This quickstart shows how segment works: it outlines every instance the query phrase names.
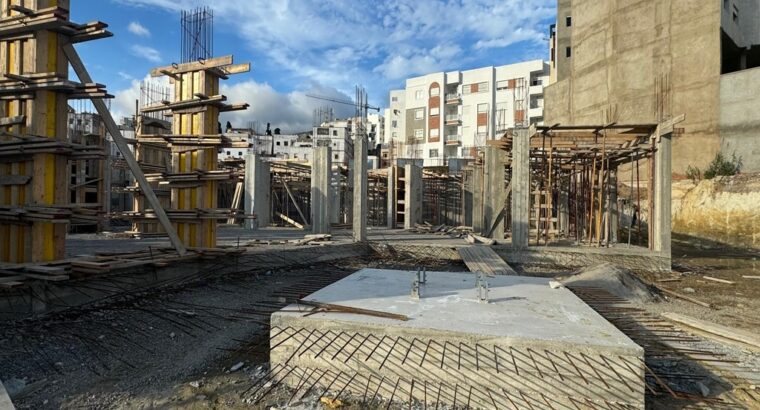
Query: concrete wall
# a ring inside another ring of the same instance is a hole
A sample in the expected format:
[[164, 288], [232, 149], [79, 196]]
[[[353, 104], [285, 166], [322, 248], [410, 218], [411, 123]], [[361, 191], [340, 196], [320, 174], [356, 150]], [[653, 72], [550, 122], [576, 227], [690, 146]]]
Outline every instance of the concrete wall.
[[[718, 134], [719, 102], [721, 1], [702, 2], [697, 8], [692, 0], [644, 0], [636, 2], [622, 1], [571, 0], [569, 9], [566, 1], [560, 1], [558, 12], [558, 82], [545, 89], [545, 123], [594, 124], [615, 121], [619, 123], [656, 123], [658, 118], [686, 114], [686, 121], [678, 126], [685, 128], [685, 134], [675, 138], [673, 144], [673, 173], [683, 173], [688, 165], [705, 167], [721, 146]], [[565, 58], [565, 43], [568, 39], [572, 49], [572, 58]], [[572, 28], [564, 27], [567, 15], [572, 16]]]
[[722, 75], [720, 81], [720, 121], [721, 151], [728, 156], [735, 153], [743, 162], [742, 172], [760, 172], [760, 68], [755, 68]]
[[760, 249], [760, 174], [744, 174], [731, 177], [720, 177], [710, 180], [700, 181], [696, 186], [690, 181], [680, 181], [673, 184], [674, 200], [672, 204], [674, 237], [684, 236], [699, 241], [711, 241], [738, 247]]

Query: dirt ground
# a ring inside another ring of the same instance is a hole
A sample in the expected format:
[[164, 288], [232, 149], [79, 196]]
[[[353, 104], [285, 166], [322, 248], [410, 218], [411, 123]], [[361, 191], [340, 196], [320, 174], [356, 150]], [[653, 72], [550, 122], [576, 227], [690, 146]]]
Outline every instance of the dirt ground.
[[[391, 261], [369, 258], [265, 272], [241, 277], [221, 278], [176, 289], [163, 289], [135, 300], [123, 299], [89, 310], [76, 310], [43, 319], [0, 325], [0, 376], [19, 409], [83, 408], [88, 409], [285, 409], [325, 409], [316, 392], [285, 407], [293, 392], [281, 387], [256, 384], [267, 371], [268, 337], [265, 308], [280, 302], [277, 293], [287, 286], [296, 287], [316, 277], [338, 279], [364, 267], [379, 267], [391, 269], [415, 269], [419, 261]], [[742, 275], [759, 275], [756, 256], [750, 252], [697, 249], [686, 244], [674, 247], [674, 263], [678, 271], [670, 275], [644, 275], [644, 280], [713, 304], [715, 308], [709, 309], [676, 299], [643, 306], [650, 312], [677, 312], [756, 332], [760, 331], [760, 279], [744, 279]], [[705, 341], [705, 348], [720, 351], [760, 374], [760, 354], [743, 349]], [[376, 402], [362, 406], [359, 398], [342, 397], [343, 409], [386, 408], [386, 403]], [[467, 271], [462, 263], [426, 261], [427, 270]], [[554, 267], [516, 267], [523, 275], [548, 276], [559, 269]], [[716, 283], [703, 279], [704, 274], [733, 281], [735, 285]], [[651, 404], [651, 408], [675, 408], [664, 399]], [[717, 381], [708, 385], [714, 390], [722, 387]], [[259, 394], [271, 387], [270, 391], [258, 402]], [[680, 281], [657, 282], [672, 277]]]

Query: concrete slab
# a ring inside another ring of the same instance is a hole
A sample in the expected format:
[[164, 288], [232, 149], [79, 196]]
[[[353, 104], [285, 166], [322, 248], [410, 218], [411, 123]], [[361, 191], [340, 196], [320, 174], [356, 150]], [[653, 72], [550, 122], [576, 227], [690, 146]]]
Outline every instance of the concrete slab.
[[[309, 296], [307, 300], [405, 315], [410, 319], [403, 321], [364, 315], [330, 312], [314, 313], [302, 306], [292, 305], [272, 315], [271, 364], [290, 370], [281, 379], [294, 387], [309, 374], [329, 380], [335, 379], [332, 388], [361, 393], [374, 377], [379, 397], [463, 405], [465, 396], [469, 396], [470, 406], [487, 408], [530, 407], [574, 408], [573, 403], [613, 403], [624, 408], [644, 408], [643, 350], [567, 289], [551, 289], [548, 279], [513, 276], [499, 276], [487, 279], [489, 287], [489, 303], [478, 302], [475, 274], [430, 271], [417, 299], [411, 296], [412, 283], [417, 277], [416, 272], [364, 269]], [[439, 397], [423, 392], [422, 387], [441, 390]]]

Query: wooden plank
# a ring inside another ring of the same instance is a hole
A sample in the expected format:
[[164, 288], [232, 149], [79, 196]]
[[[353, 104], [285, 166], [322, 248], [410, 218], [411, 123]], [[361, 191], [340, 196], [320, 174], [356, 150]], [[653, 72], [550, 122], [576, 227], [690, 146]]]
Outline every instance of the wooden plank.
[[704, 302], [698, 300], [676, 292], [660, 287], [654, 286], [658, 289], [664, 293], [677, 298], [696, 304], [704, 307], [711, 308], [711, 304]]
[[760, 276], [752, 275], [743, 275], [742, 277], [746, 279], [760, 279]]
[[4, 175], [0, 177], [0, 186], [21, 185], [25, 185], [31, 180], [31, 176], [19, 175]]
[[726, 280], [717, 278], [710, 276], [705, 276], [707, 275], [703, 276], [704, 279], [720, 283], [732, 285], [736, 283], [728, 280]]
[[667, 312], [661, 316], [677, 323], [723, 338], [744, 343], [760, 349], [760, 336], [754, 333], [741, 330], [734, 327], [728, 327], [687, 316], [675, 313]]
[[482, 272], [491, 275], [518, 275], [504, 260], [497, 255], [493, 249], [487, 246], [466, 246], [459, 249], [459, 253], [467, 267], [473, 272]]
[[19, 116], [9, 117], [0, 118], [0, 126], [5, 126], [20, 125], [24, 124], [26, 120], [26, 116], [22, 115]]
[[170, 66], [158, 67], [151, 70], [149, 74], [153, 77], [157, 77], [163, 75], [166, 73], [178, 74], [187, 72], [204, 70], [218, 67], [229, 66], [233, 64], [233, 55], [227, 55], [225, 56], [207, 59], [202, 62], [198, 61], [179, 64], [175, 66]]
[[286, 222], [300, 229], [303, 229], [304, 227], [303, 225], [293, 220], [285, 215], [281, 213], [277, 212], [277, 215]]
[[[91, 99], [92, 102], [105, 124], [107, 129], [128, 165], [144, 195], [153, 209], [156, 215], [174, 247], [181, 256], [187, 253], [186, 248], [178, 236], [174, 227], [168, 218], [158, 198], [147, 180], [122, 134], [119, 128], [102, 99]], [[66, 44], [61, 46], [72, 67], [81, 81], [87, 83], [92, 83], [93, 81], [75, 49], [73, 45]]]

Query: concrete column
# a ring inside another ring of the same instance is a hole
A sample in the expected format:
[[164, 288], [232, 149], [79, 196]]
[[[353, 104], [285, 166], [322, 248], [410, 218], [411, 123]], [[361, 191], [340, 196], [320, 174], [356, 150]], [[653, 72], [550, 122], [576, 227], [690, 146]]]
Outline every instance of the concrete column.
[[559, 212], [558, 217], [558, 228], [560, 232], [565, 238], [569, 237], [569, 200], [570, 178], [561, 180], [558, 198], [558, 208]]
[[528, 248], [529, 234], [530, 192], [530, 163], [529, 159], [530, 149], [530, 137], [528, 129], [516, 129], [513, 139], [512, 154], [512, 205], [511, 209], [512, 217], [512, 247], [516, 249]]
[[353, 238], [355, 242], [362, 242], [367, 240], [367, 216], [368, 204], [367, 200], [368, 192], [367, 163], [367, 136], [357, 136], [354, 142], [354, 158], [353, 162], [354, 166], [353, 201]]
[[330, 209], [329, 214], [331, 223], [336, 224], [341, 224], [345, 222], [341, 218], [341, 211], [346, 203], [345, 193], [341, 189], [341, 179], [342, 177], [340, 171], [330, 172], [331, 178], [330, 183], [329, 198], [331, 198], [330, 203]]
[[472, 190], [472, 223], [473, 231], [479, 234], [483, 232], [484, 228], [484, 219], [483, 215], [484, 205], [483, 201], [484, 197], [484, 172], [483, 165], [475, 164], [473, 167]]
[[496, 147], [488, 146], [485, 149], [484, 172], [484, 181], [485, 181], [483, 218], [484, 224], [484, 234], [494, 227], [493, 231], [490, 237], [499, 240], [503, 240], [505, 229], [504, 219], [494, 226], [499, 214], [504, 207], [506, 199], [504, 169], [506, 160], [504, 151]]
[[609, 243], [618, 243], [619, 213], [617, 189], [618, 184], [617, 175], [617, 168], [610, 170], [609, 181], [610, 186], [609, 197], [607, 202], [609, 222]]
[[653, 226], [654, 250], [670, 256], [671, 250], [671, 182], [672, 174], [671, 164], [672, 142], [671, 140], [672, 134], [667, 134], [660, 137], [656, 145], [655, 161], [654, 190], [654, 222]]
[[[249, 218], [245, 220], [245, 227], [248, 229], [256, 229], [266, 227], [270, 224], [271, 189], [270, 164], [264, 161], [256, 154], [247, 154], [245, 158], [244, 203], [245, 215]], [[251, 219], [250, 215], [255, 215], [255, 219]]]
[[334, 199], [332, 193], [331, 179], [332, 179], [331, 159], [332, 151], [329, 146], [315, 146], [313, 154], [311, 180], [311, 217], [313, 234], [326, 234], [330, 233], [331, 216], [331, 210]]
[[387, 190], [387, 226], [390, 230], [396, 228], [396, 210], [397, 206], [396, 189], [396, 175], [398, 171], [396, 165], [390, 165], [388, 169]]
[[404, 217], [404, 228], [409, 229], [414, 228], [415, 224], [422, 222], [422, 203], [423, 193], [422, 168], [408, 163], [405, 167], [405, 173], [404, 178], [405, 182]]
[[472, 226], [473, 222], [473, 198], [474, 194], [473, 185], [473, 171], [467, 171], [462, 174], [466, 176], [465, 182], [463, 185], [463, 213], [461, 223], [461, 225], [468, 226]]

